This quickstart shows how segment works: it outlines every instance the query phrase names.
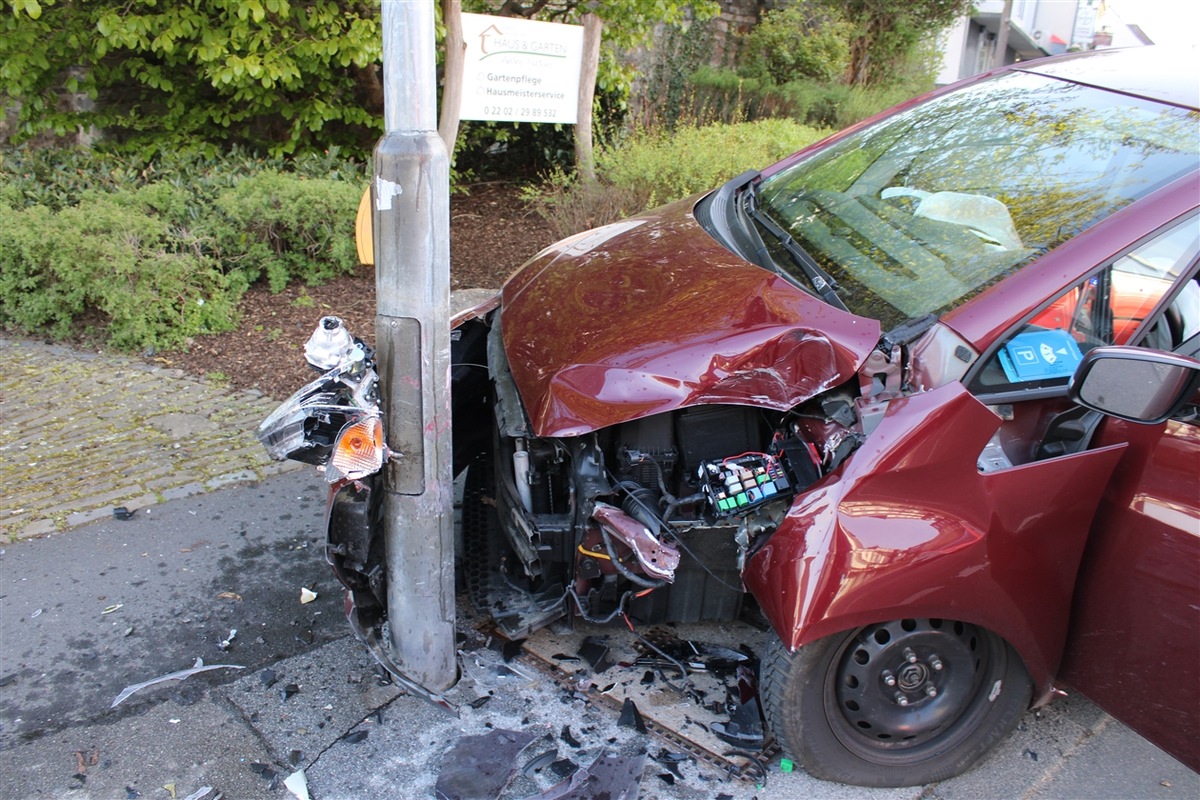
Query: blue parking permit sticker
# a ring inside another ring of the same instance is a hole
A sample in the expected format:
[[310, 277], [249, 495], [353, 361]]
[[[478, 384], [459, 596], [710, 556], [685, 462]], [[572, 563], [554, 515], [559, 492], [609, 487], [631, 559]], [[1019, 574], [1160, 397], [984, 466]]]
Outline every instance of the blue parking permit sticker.
[[1067, 377], [1072, 375], [1082, 358], [1079, 346], [1070, 334], [1062, 330], [1032, 331], [1021, 333], [1008, 342], [1000, 354], [1000, 361], [1007, 379], [1013, 383]]

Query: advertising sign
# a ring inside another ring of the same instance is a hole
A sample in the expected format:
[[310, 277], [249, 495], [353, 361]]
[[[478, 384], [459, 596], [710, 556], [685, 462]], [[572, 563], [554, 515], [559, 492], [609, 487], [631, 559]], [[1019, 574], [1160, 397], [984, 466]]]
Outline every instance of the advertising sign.
[[463, 13], [461, 19], [466, 48], [461, 111], [461, 119], [575, 124], [577, 117], [578, 90], [583, 44], [583, 30], [581, 26]]

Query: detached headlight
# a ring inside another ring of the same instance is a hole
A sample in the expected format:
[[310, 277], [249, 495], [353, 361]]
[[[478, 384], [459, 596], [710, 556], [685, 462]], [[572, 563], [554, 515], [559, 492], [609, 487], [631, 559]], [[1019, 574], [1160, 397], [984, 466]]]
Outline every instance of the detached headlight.
[[388, 454], [384, 441], [382, 421], [378, 416], [364, 416], [346, 424], [338, 434], [326, 470], [326, 478], [331, 484], [340, 479], [359, 480], [380, 470]]

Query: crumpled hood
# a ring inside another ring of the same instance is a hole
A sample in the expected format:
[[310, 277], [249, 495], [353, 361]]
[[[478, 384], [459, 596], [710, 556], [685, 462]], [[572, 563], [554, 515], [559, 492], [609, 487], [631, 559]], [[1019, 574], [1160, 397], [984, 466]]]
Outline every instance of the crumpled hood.
[[535, 435], [569, 437], [649, 415], [700, 404], [730, 403], [786, 410], [852, 377], [880, 338], [879, 322], [843, 312], [805, 293], [786, 280], [740, 259], [709, 236], [691, 215], [694, 199], [568, 238], [539, 253], [508, 281], [501, 294], [501, 323], [506, 356]]

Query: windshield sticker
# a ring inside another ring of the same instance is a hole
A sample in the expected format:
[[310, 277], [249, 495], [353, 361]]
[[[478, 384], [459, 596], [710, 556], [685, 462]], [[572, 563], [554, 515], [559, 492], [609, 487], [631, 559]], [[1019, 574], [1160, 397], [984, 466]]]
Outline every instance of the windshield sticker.
[[1074, 339], [1064, 330], [1030, 331], [1019, 334], [1009, 341], [1000, 353], [1000, 361], [1008, 381], [1012, 383], [1067, 377], [1071, 376], [1082, 359], [1080, 348]]

